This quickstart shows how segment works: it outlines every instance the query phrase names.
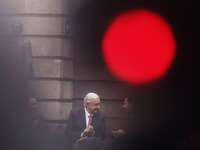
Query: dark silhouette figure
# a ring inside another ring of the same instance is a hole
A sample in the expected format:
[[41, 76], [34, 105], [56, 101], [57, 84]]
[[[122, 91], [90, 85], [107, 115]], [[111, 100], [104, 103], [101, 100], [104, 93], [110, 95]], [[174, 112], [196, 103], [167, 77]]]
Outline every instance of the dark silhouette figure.
[[26, 81], [31, 79], [33, 76], [32, 59], [32, 50], [30, 41], [27, 39], [22, 35], [21, 36], [22, 28], [22, 24], [19, 22], [14, 22], [12, 25], [13, 36], [11, 38], [10, 44], [11, 48], [10, 57], [12, 58], [10, 66], [13, 70], [14, 69], [16, 75], [21, 78], [22, 81]]

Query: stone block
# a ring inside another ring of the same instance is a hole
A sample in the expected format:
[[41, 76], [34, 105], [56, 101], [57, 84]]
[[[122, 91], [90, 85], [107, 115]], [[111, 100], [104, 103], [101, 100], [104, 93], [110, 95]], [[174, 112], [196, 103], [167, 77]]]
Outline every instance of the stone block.
[[81, 62], [83, 63], [75, 63], [74, 66], [74, 78], [78, 80], [112, 80], [114, 79], [109, 72], [106, 67], [103, 63], [87, 63]]
[[16, 20], [21, 22], [23, 27], [23, 28], [22, 34], [26, 34], [24, 35], [29, 34], [36, 35], [40, 35], [40, 17], [30, 17], [26, 16], [22, 17], [20, 16], [18, 17], [14, 17], [13, 20]]
[[34, 81], [30, 82], [30, 83], [28, 87], [32, 97], [47, 99], [59, 99], [60, 97], [60, 81]]
[[66, 12], [66, 0], [27, 0], [27, 13], [42, 14], [64, 14], [62, 13]]
[[29, 38], [30, 42], [31, 40], [32, 50], [32, 55], [35, 56], [57, 56], [68, 57], [72, 57], [72, 44], [71, 40], [55, 38], [40, 38], [36, 37], [38, 38]]
[[61, 91], [60, 98], [63, 99], [72, 99], [73, 97], [73, 86], [74, 86], [72, 82], [61, 82]]
[[40, 114], [45, 117], [46, 120], [67, 120], [69, 115], [70, 110], [71, 112], [72, 107], [72, 103], [65, 103], [61, 102], [63, 103], [57, 102], [38, 102], [38, 109], [37, 107], [39, 114]]
[[85, 106], [84, 105], [84, 99], [83, 101], [84, 98], [81, 99], [83, 100], [74, 100], [73, 103], [73, 108], [77, 108]]
[[45, 117], [46, 120], [60, 120], [60, 103], [58, 102], [38, 102], [37, 108], [39, 113], [40, 114]]
[[72, 40], [64, 39], [63, 41], [63, 45], [64, 45], [62, 49], [62, 53], [61, 53], [63, 57], [73, 57], [73, 44]]
[[[66, 20], [65, 18], [57, 17], [47, 17], [29, 16], [16, 16], [18, 17], [13, 17], [12, 20], [16, 20], [21, 22], [23, 26], [23, 29], [22, 34], [27, 35], [65, 35], [64, 29], [64, 25]], [[11, 32], [11, 27], [10, 30]]]
[[118, 99], [122, 99], [126, 96], [131, 92], [131, 86], [120, 82], [108, 82], [104, 81], [100, 82], [96, 81], [75, 81], [74, 84], [74, 97], [77, 98], [83, 98], [87, 93], [92, 92], [96, 93], [103, 99], [114, 99], [112, 100]]
[[64, 26], [65, 20], [64, 18], [54, 17], [40, 17], [40, 22], [39, 27], [41, 36], [42, 35], [62, 35], [66, 34], [64, 32]]
[[0, 3], [0, 11], [4, 12], [5, 13], [25, 13], [26, 9], [26, 0], [1, 0]]
[[33, 60], [34, 76], [37, 77], [43, 77], [56, 78], [60, 78], [61, 74], [60, 75], [61, 69], [61, 62], [62, 62], [61, 60], [53, 59], [35, 59]]
[[73, 78], [73, 62], [71, 61], [64, 60], [62, 61], [61, 72], [61, 77], [66, 78]]
[[17, 16], [14, 17], [12, 16], [7, 17], [5, 16], [0, 18], [5, 18], [6, 21], [4, 22], [6, 25], [6, 29], [5, 29], [7, 34], [12, 34], [12, 23], [16, 21], [18, 21], [22, 23], [22, 29], [23, 27], [22, 34], [38, 34], [40, 33], [39, 28], [40, 30], [39, 25], [39, 17], [31, 17], [23, 16], [25, 17]]
[[72, 98], [73, 93], [73, 87], [71, 82], [54, 81], [48, 80], [50, 81], [37, 80], [29, 82], [28, 86], [28, 90], [30, 94], [31, 97], [34, 97], [44, 99], [68, 99]]
[[56, 78], [73, 78], [73, 63], [71, 61], [55, 59], [46, 59], [36, 58], [33, 60], [33, 64], [34, 72], [35, 77], [39, 77]]
[[60, 105], [60, 119], [63, 120], [67, 120], [70, 112], [72, 109], [72, 102], [61, 102]]

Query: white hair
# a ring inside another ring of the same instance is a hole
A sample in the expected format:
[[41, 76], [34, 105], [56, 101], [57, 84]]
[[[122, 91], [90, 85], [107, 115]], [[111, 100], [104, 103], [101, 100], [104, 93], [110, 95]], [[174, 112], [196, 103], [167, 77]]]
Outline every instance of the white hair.
[[94, 93], [91, 92], [87, 94], [84, 99], [84, 105], [85, 107], [87, 102], [90, 103], [92, 103], [90, 102], [94, 99], [100, 98], [99, 95], [98, 95]]

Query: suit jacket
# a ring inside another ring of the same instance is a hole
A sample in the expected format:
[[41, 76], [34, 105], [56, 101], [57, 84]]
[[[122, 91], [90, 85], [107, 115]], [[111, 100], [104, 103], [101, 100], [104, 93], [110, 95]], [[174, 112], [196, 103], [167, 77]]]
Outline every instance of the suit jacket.
[[[73, 144], [80, 138], [81, 134], [86, 127], [85, 111], [84, 108], [78, 108], [71, 110], [71, 111], [67, 122], [65, 134], [67, 138], [68, 138], [71, 143], [72, 144]], [[93, 127], [95, 132], [94, 137], [97, 137], [103, 140], [105, 139], [106, 131], [106, 119], [105, 114], [99, 111], [97, 114], [93, 114], [93, 118], [92, 119], [91, 124]]]

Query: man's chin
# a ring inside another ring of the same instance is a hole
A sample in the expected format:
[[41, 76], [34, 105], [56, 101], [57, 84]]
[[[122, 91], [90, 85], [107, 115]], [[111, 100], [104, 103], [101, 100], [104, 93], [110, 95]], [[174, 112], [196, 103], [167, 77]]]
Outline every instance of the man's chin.
[[98, 110], [94, 110], [94, 113], [98, 113], [100, 111]]

